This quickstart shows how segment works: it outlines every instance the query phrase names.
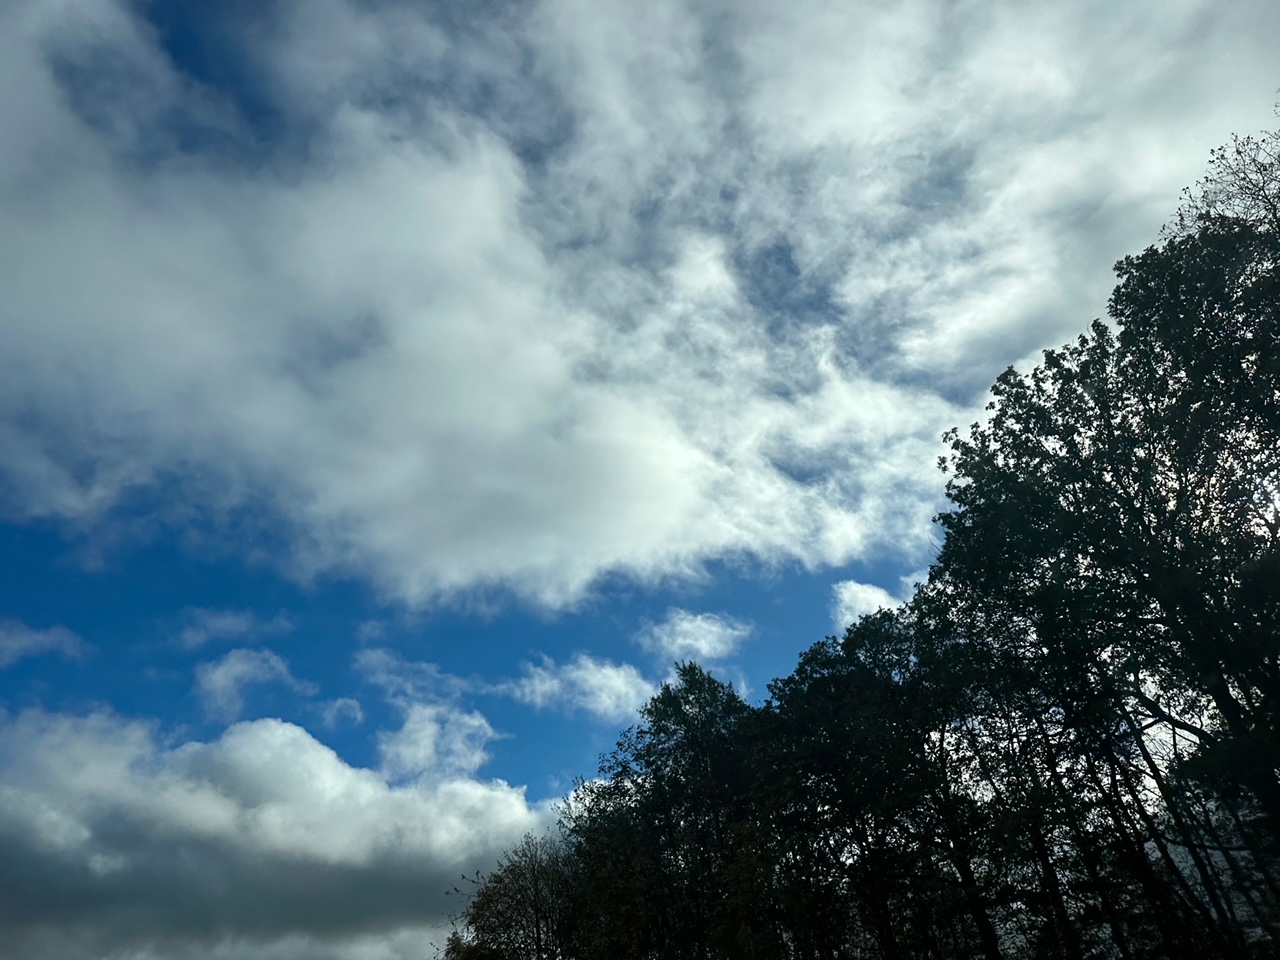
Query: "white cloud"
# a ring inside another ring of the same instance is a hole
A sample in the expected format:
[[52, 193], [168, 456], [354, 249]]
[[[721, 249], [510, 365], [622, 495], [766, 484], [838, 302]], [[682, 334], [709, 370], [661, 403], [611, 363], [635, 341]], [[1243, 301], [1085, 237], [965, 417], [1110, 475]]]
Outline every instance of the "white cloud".
[[753, 630], [749, 623], [724, 615], [708, 613], [695, 614], [675, 607], [668, 609], [666, 617], [661, 623], [649, 625], [637, 635], [637, 642], [645, 649], [666, 659], [705, 661], [723, 659], [732, 655]]
[[248, 640], [291, 632], [295, 626], [284, 614], [278, 614], [269, 620], [264, 620], [251, 610], [186, 608], [180, 618], [184, 625], [175, 638], [176, 642], [185, 648], [194, 649], [212, 641], [228, 639]]
[[414, 704], [405, 708], [403, 726], [397, 731], [379, 734], [378, 740], [383, 772], [388, 779], [398, 781], [408, 779], [435, 779], [441, 776], [471, 776], [489, 759], [484, 746], [497, 735], [485, 718], [477, 712], [465, 712], [444, 704]]
[[283, 684], [298, 694], [309, 695], [316, 693], [315, 686], [294, 677], [285, 661], [271, 650], [238, 648], [229, 652], [217, 660], [199, 664], [196, 669], [196, 689], [207, 713], [212, 717], [229, 721], [240, 717], [244, 707], [243, 694], [245, 686], [275, 683]]
[[32, 628], [17, 620], [0, 620], [0, 668], [7, 667], [24, 658], [54, 654], [73, 659], [83, 657], [89, 648], [76, 633], [61, 625], [56, 625], [42, 630]]
[[397, 709], [403, 718], [399, 730], [380, 732], [377, 737], [383, 772], [389, 779], [398, 780], [473, 775], [488, 759], [486, 744], [498, 736], [482, 714], [458, 706], [460, 695], [473, 685], [460, 678], [446, 673], [436, 664], [406, 659], [397, 652], [383, 648], [365, 648], [357, 651], [354, 658], [355, 669], [369, 683], [381, 690], [386, 701]]
[[874, 613], [883, 608], [890, 609], [900, 605], [902, 600], [881, 587], [871, 584], [850, 580], [836, 583], [832, 586], [832, 611], [833, 623], [838, 633], [842, 633], [851, 624], [864, 615]]
[[657, 692], [657, 687], [643, 676], [637, 668], [627, 663], [618, 664], [580, 653], [567, 663], [559, 664], [545, 656], [540, 664], [524, 664], [521, 678], [497, 688], [522, 702], [540, 709], [558, 709], [566, 712], [583, 711], [605, 721], [628, 721], [634, 719], [638, 710]]
[[[172, 523], [287, 544], [275, 559], [300, 578], [333, 571], [365, 577], [390, 596], [422, 605], [497, 586], [550, 606], [573, 604], [607, 572], [652, 582], [693, 575], [715, 557], [837, 565], [880, 548], [922, 560], [941, 485], [933, 469], [942, 429], [972, 420], [982, 390], [1004, 366], [1074, 334], [1104, 303], [1112, 260], [1147, 243], [1215, 144], [1271, 121], [1276, 4], [1140, 3], [1118, 13], [1097, 1], [1050, 9], [996, 1], [974, 18], [932, 0], [835, 10], [827, 4], [590, 3], [549, 0], [466, 37], [451, 35], [424, 7], [327, 2], [299, 8], [238, 52], [259, 68], [282, 128], [275, 139], [248, 136], [232, 104], [178, 76], [124, 3], [40, 0], [0, 12], [0, 295], [7, 323], [0, 367], [0, 505], [9, 516], [63, 518], [74, 530], [110, 528], [126, 495]], [[175, 115], [230, 145], [209, 155], [179, 144]], [[268, 531], [221, 523], [248, 504]]]
[[217, 741], [169, 744], [158, 740], [153, 727], [106, 714], [78, 717], [32, 712], [0, 719], [0, 833], [6, 853], [0, 865], [0, 884], [14, 893], [0, 907], [0, 953], [11, 959], [133, 957], [139, 960], [210, 957], [244, 960], [407, 960], [428, 954], [427, 940], [445, 928], [452, 909], [444, 894], [460, 874], [486, 867], [524, 832], [542, 828], [547, 813], [528, 804], [523, 792], [500, 781], [481, 782], [449, 762], [407, 784], [392, 783], [383, 772], [349, 766], [303, 729], [275, 719], [233, 725]]

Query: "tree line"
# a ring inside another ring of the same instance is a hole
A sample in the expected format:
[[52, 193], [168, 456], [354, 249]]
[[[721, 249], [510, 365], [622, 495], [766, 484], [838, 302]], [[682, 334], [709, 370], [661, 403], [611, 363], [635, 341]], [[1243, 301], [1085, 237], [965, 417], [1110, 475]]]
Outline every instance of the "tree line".
[[1222, 147], [1157, 244], [1119, 262], [1108, 317], [1025, 375], [1009, 368], [996, 382], [984, 420], [947, 436], [945, 538], [927, 579], [901, 607], [874, 613], [810, 648], [758, 706], [691, 662], [647, 704], [592, 780], [581, 782], [562, 808], [558, 832], [524, 840], [476, 884], [443, 953], [448, 960], [850, 960], [1259, 958], [1280, 952], [1280, 132]]

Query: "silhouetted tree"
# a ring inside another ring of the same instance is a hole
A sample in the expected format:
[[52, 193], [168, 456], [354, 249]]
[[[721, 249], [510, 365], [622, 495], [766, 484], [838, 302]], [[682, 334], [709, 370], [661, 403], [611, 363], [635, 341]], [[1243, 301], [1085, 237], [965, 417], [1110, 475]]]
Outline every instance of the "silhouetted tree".
[[569, 911], [574, 892], [576, 864], [567, 848], [553, 837], [528, 835], [515, 847], [506, 853], [495, 870], [477, 882], [461, 918], [469, 935], [465, 938], [456, 933], [450, 937], [445, 950], [445, 960], [560, 960], [570, 955], [566, 950], [566, 940], [569, 934]]

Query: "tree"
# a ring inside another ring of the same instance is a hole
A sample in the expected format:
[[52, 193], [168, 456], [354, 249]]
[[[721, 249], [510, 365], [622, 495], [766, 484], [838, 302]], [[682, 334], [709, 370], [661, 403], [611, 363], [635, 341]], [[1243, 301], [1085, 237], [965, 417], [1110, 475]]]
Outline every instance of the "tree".
[[[1111, 768], [1120, 787], [1095, 794], [1114, 822], [1136, 816], [1184, 912], [1200, 913], [1211, 944], [1193, 948], [1188, 919], [1186, 948], [1239, 956], [1256, 932], [1275, 928], [1276, 897], [1270, 861], [1280, 832], [1280, 450], [1280, 232], [1275, 214], [1280, 185], [1276, 134], [1216, 152], [1209, 177], [1193, 192], [1166, 241], [1116, 265], [1120, 280], [1108, 307], [1118, 330], [1100, 322], [1026, 376], [1009, 369], [996, 383], [988, 421], [950, 435], [950, 510], [939, 517], [947, 536], [930, 587], [948, 600], [950, 620], [974, 643], [989, 646], [1005, 671], [1040, 702], [1041, 717], [1062, 717], [1060, 732], [1040, 730], [1035, 747], [1071, 746], [1061, 758]], [[1129, 854], [1125, 862], [1140, 873], [1146, 868]], [[1105, 846], [1090, 852], [1096, 869]]]
[[506, 853], [493, 873], [475, 881], [475, 889], [461, 917], [470, 936], [465, 938], [456, 933], [450, 937], [445, 950], [445, 960], [560, 960], [567, 956], [568, 917], [574, 884], [574, 862], [565, 847], [550, 836], [526, 835], [516, 847]]
[[[952, 734], [964, 711], [962, 696], [920, 626], [916, 610], [909, 608], [870, 615], [849, 628], [841, 642], [831, 637], [806, 652], [791, 677], [771, 683], [769, 709], [777, 718], [775, 737], [777, 759], [765, 775], [791, 793], [773, 801], [791, 815], [779, 825], [781, 843], [809, 854], [803, 867], [826, 882], [812, 894], [827, 905], [825, 921], [809, 935], [815, 943], [848, 949], [856, 940], [885, 958], [908, 957], [949, 950], [999, 960], [1001, 954], [982, 880], [974, 826], [981, 812], [956, 789], [949, 767]], [[831, 916], [833, 906], [854, 921], [851, 929]]]
[[675, 683], [665, 684], [641, 711], [641, 723], [624, 734], [613, 754], [601, 764], [602, 780], [581, 785], [565, 819], [583, 871], [582, 935], [593, 944], [591, 956], [629, 956], [700, 957], [737, 938], [744, 925], [732, 893], [733, 877], [744, 874], [735, 868], [747, 789], [747, 763], [738, 731], [753, 711], [732, 688], [693, 664], [679, 664]]

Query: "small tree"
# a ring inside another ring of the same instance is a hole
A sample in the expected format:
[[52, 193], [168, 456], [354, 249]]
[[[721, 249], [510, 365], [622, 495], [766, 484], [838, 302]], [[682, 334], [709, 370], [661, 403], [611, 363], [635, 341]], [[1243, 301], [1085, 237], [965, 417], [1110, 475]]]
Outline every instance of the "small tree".
[[456, 932], [450, 936], [445, 953], [446, 960], [561, 960], [566, 955], [565, 944], [567, 918], [573, 883], [573, 861], [568, 851], [552, 837], [526, 835], [517, 846], [505, 854], [497, 869], [479, 880], [462, 917], [468, 937]]

